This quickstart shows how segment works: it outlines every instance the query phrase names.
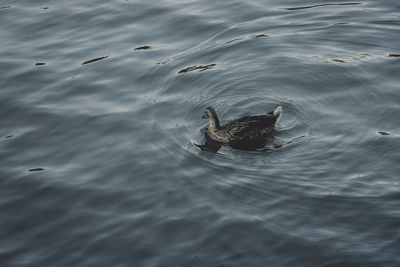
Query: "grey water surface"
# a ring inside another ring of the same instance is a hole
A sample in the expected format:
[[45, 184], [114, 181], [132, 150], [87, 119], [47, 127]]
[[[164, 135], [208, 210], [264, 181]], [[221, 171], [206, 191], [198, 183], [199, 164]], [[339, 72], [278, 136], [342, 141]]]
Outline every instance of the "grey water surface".
[[[335, 1], [241, 0], [215, 1], [61, 0], [0, 0], [0, 266], [308, 266], [400, 266], [400, 5], [398, 0]], [[222, 122], [239, 116], [266, 113], [281, 105], [284, 113], [277, 125], [275, 137], [283, 146], [268, 146], [262, 151], [243, 151], [224, 146], [214, 153], [199, 149], [207, 121], [201, 120], [205, 107], [214, 106]]]

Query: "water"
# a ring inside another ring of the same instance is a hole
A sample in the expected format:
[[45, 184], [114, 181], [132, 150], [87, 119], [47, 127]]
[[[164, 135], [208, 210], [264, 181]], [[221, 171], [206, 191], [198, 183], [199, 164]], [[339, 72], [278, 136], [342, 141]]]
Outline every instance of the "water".
[[[15, 266], [399, 266], [400, 244], [400, 182], [399, 178], [400, 118], [400, 49], [400, 7], [397, 1], [328, 2], [280, 1], [107, 1], [99, 0], [77, 1], [21, 1], [3, 0], [0, 4], [0, 178], [0, 266]], [[286, 145], [265, 151], [242, 151], [223, 146], [215, 153], [202, 151], [192, 143], [204, 142], [202, 133], [207, 123], [201, 117], [206, 107], [214, 106], [223, 122], [238, 116], [270, 112], [280, 104], [283, 108], [283, 116], [277, 125], [275, 138]]]

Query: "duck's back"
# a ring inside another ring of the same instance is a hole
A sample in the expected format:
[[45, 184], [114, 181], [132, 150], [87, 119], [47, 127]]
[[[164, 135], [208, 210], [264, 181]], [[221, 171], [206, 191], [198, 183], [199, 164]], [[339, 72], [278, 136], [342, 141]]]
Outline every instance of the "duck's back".
[[221, 130], [231, 142], [237, 142], [249, 140], [254, 140], [258, 139], [263, 138], [268, 135], [273, 131], [275, 122], [277, 121], [277, 117], [271, 114], [267, 114], [265, 115], [246, 116], [239, 118], [235, 119], [227, 122], [221, 126]]

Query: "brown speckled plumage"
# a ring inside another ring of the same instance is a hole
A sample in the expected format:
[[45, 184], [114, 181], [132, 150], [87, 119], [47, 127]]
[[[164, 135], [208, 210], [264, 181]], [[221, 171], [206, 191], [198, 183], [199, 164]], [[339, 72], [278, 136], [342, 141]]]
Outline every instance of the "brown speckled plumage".
[[207, 130], [207, 133], [210, 138], [217, 141], [225, 143], [234, 143], [238, 144], [242, 143], [255, 142], [264, 139], [271, 134], [274, 129], [275, 124], [279, 119], [282, 113], [282, 109], [280, 106], [270, 113], [263, 115], [246, 116], [234, 119], [227, 122], [220, 126], [218, 117], [214, 109], [210, 107], [206, 109], [203, 118], [209, 118], [210, 124]]

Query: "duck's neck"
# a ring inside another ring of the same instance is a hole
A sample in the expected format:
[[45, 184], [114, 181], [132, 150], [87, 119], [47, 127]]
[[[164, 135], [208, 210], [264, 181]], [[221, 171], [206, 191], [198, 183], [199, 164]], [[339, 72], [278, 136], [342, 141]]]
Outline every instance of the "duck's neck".
[[215, 116], [209, 119], [211, 128], [216, 129], [214, 130], [218, 130], [220, 129], [220, 125], [219, 120], [217, 116]]

